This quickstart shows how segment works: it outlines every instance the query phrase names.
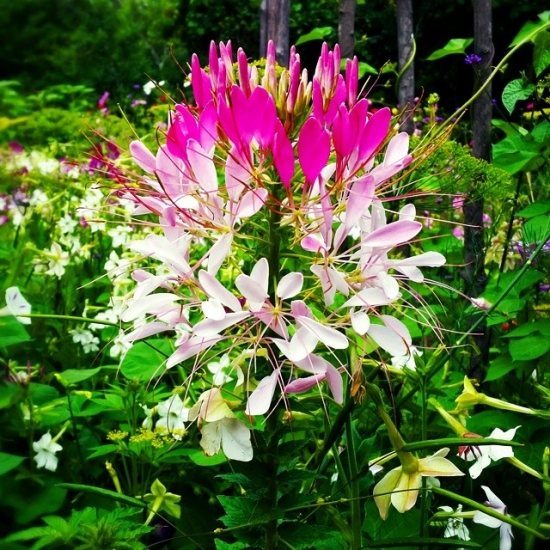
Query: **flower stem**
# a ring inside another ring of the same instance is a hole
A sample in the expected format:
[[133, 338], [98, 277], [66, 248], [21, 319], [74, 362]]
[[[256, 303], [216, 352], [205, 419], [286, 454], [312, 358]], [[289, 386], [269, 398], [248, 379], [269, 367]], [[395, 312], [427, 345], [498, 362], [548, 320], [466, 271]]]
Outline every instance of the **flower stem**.
[[362, 548], [361, 531], [362, 524], [361, 519], [361, 508], [358, 470], [356, 453], [354, 448], [352, 418], [348, 417], [346, 423], [346, 453], [348, 458], [349, 472], [349, 480], [351, 487], [351, 491], [352, 497], [350, 501], [351, 523], [353, 539], [352, 544], [352, 550], [358, 550]]

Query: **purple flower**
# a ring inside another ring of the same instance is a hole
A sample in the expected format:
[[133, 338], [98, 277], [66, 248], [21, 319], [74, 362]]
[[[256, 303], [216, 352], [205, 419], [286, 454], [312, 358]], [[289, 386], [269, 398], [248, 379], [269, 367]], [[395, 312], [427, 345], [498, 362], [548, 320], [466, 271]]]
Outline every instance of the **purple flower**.
[[467, 56], [466, 57], [464, 61], [466, 64], [471, 65], [480, 63], [482, 61], [481, 57], [475, 54], [471, 54]]
[[106, 91], [100, 98], [98, 101], [98, 107], [101, 111], [102, 110], [106, 108], [106, 104], [110, 94]]

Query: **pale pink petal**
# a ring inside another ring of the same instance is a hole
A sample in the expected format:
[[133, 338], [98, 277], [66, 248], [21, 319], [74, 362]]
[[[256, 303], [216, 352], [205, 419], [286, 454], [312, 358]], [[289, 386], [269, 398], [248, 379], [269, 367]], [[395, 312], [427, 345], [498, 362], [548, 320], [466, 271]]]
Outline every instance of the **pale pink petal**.
[[194, 332], [197, 336], [204, 337], [208, 337], [216, 335], [230, 327], [240, 322], [250, 316], [250, 312], [243, 312], [227, 313], [223, 319], [216, 320], [214, 319], [204, 319], [194, 326]]
[[377, 248], [391, 248], [399, 244], [407, 242], [416, 236], [422, 229], [422, 224], [418, 222], [404, 220], [394, 222], [375, 230], [362, 240], [362, 245]]
[[401, 132], [391, 139], [386, 150], [384, 161], [385, 166], [402, 162], [407, 155], [409, 146], [409, 135], [405, 132]]
[[130, 322], [147, 313], [155, 313], [159, 312], [181, 299], [181, 298], [173, 294], [165, 293], [160, 293], [156, 294], [152, 294], [130, 303], [129, 307], [124, 312], [121, 316], [121, 320], [124, 322]]
[[293, 272], [287, 274], [280, 280], [278, 284], [276, 293], [279, 298], [284, 299], [288, 299], [293, 297], [300, 293], [302, 289], [303, 283], [303, 273]]
[[261, 188], [259, 189], [251, 190], [244, 195], [238, 205], [235, 214], [236, 217], [243, 218], [249, 217], [257, 213], [264, 205], [268, 195], [268, 190]]
[[363, 311], [357, 311], [359, 312], [351, 311], [350, 315], [352, 326], [356, 333], [360, 335], [365, 335], [368, 331], [370, 327], [370, 319], [367, 313]]
[[193, 171], [195, 180], [206, 193], [215, 193], [218, 189], [218, 180], [215, 165], [212, 159], [207, 154], [202, 147], [197, 141], [190, 139], [187, 146], [187, 152], [189, 163]]
[[267, 293], [269, 281], [269, 266], [268, 262], [266, 258], [261, 258], [255, 265], [250, 273], [250, 277], [260, 284], [263, 290]]
[[398, 337], [394, 331], [385, 326], [371, 324], [368, 334], [379, 346], [393, 356], [397, 356], [406, 355], [408, 352], [408, 347], [402, 339]]
[[333, 365], [329, 363], [328, 367], [327, 365], [326, 377], [328, 384], [334, 399], [337, 404], [343, 404], [343, 382], [342, 377], [339, 371]]
[[279, 370], [275, 370], [271, 375], [262, 379], [256, 388], [248, 398], [246, 409], [246, 414], [254, 416], [264, 414], [269, 410], [274, 393], [277, 386], [278, 378], [280, 374]]
[[392, 316], [388, 315], [381, 315], [380, 318], [385, 323], [387, 327], [394, 331], [395, 335], [403, 340], [408, 346], [412, 345], [412, 338], [408, 329], [404, 323]]
[[242, 310], [239, 300], [229, 291], [214, 277], [210, 274], [202, 270], [199, 273], [199, 280], [203, 289], [209, 297], [214, 298], [234, 312], [238, 312]]
[[223, 306], [219, 301], [215, 300], [209, 300], [201, 302], [201, 308], [204, 316], [211, 320], [217, 321], [221, 320], [225, 318], [226, 314], [225, 310]]
[[325, 379], [325, 374], [321, 374], [303, 378], [299, 378], [294, 380], [285, 386], [284, 393], [302, 393], [307, 391], [313, 387], [318, 386], [321, 381]]
[[142, 142], [137, 140], [130, 143], [130, 151], [135, 162], [145, 171], [151, 174], [154, 174], [156, 167], [156, 161], [155, 157]]
[[211, 347], [221, 340], [221, 336], [217, 336], [209, 338], [205, 338], [193, 336], [188, 339], [167, 359], [166, 366], [168, 369], [193, 357], [205, 350]]
[[300, 324], [305, 327], [320, 341], [324, 343], [327, 347], [337, 349], [346, 349], [349, 344], [347, 337], [342, 333], [328, 326], [322, 324], [312, 319], [303, 316], [300, 320]]
[[132, 343], [137, 341], [159, 333], [169, 331], [174, 331], [173, 327], [165, 323], [159, 322], [151, 322], [138, 328], [127, 334], [123, 338], [124, 342]]
[[399, 219], [402, 220], [414, 221], [416, 216], [416, 209], [414, 205], [412, 204], [406, 204], [399, 212]]
[[215, 276], [231, 250], [231, 246], [233, 241], [233, 233], [225, 233], [212, 247], [210, 250], [208, 260], [208, 273], [213, 276]]

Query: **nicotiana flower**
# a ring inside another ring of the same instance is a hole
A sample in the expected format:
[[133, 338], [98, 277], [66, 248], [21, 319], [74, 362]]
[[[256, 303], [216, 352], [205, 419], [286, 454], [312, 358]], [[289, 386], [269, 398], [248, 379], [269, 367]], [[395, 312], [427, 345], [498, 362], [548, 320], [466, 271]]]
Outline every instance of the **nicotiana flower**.
[[[509, 524], [478, 510], [473, 517], [473, 522], [492, 528], [498, 528], [500, 531], [500, 550], [510, 550], [512, 546], [512, 540], [513, 536], [511, 527]], [[487, 506], [504, 515], [508, 515], [506, 506], [493, 492], [488, 486], [482, 486], [488, 500], [485, 503]]]
[[189, 419], [189, 409], [185, 407], [181, 399], [178, 394], [175, 394], [171, 397], [158, 405], [157, 410], [160, 418], [157, 421], [155, 427], [158, 430], [164, 430], [169, 432], [175, 440], [181, 440], [186, 430], [185, 425]]
[[[450, 517], [446, 526], [444, 534], [444, 537], [447, 538], [457, 537], [461, 540], [468, 541], [470, 540], [469, 531], [467, 527], [464, 523], [464, 519], [461, 517]], [[453, 513], [454, 511], [452, 507], [446, 506], [439, 506], [438, 509], [449, 513]], [[459, 513], [462, 511], [462, 505], [458, 505], [456, 512]]]
[[53, 242], [50, 251], [45, 251], [47, 257], [49, 261], [48, 265], [48, 269], [45, 274], [55, 275], [59, 278], [61, 278], [65, 272], [65, 267], [69, 262], [69, 256], [67, 252], [63, 251], [61, 247], [57, 242]]
[[6, 306], [0, 310], [0, 315], [12, 315], [16, 317], [18, 321], [24, 324], [31, 324], [31, 318], [25, 317], [20, 317], [17, 315], [23, 314], [27, 315], [31, 313], [31, 305], [22, 295], [18, 287], [13, 286], [8, 288], [5, 293]]
[[[487, 466], [494, 461], [515, 456], [511, 446], [499, 445], [488, 445], [474, 446], [462, 446], [459, 451], [459, 455], [466, 461], [476, 461], [469, 469], [472, 479], [476, 479]], [[490, 433], [489, 438], [505, 440], [511, 441], [514, 437], [519, 426], [506, 431], [497, 428]]]
[[48, 432], [41, 437], [38, 442], [33, 442], [33, 450], [37, 453], [34, 457], [38, 468], [44, 468], [53, 472], [56, 470], [58, 463], [58, 458], [56, 457], [56, 453], [62, 450], [62, 446], [53, 441], [51, 434]]
[[406, 460], [402, 460], [402, 464], [387, 473], [376, 485], [374, 489], [374, 499], [382, 518], [386, 520], [391, 503], [401, 514], [412, 508], [416, 502], [422, 483], [422, 477], [453, 476], [465, 475], [451, 462], [445, 458], [449, 451], [447, 447], [428, 457], [418, 459], [410, 453], [398, 453], [398, 455], [409, 455]]

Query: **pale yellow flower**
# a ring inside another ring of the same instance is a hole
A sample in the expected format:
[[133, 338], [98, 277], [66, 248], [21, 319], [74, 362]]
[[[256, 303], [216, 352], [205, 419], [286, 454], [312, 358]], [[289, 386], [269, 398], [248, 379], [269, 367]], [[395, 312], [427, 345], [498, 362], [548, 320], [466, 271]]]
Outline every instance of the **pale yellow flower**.
[[401, 465], [387, 473], [382, 480], [378, 482], [374, 489], [374, 499], [383, 520], [386, 520], [391, 503], [401, 514], [412, 508], [416, 502], [422, 483], [422, 477], [453, 476], [465, 475], [455, 465], [444, 457], [448, 454], [449, 448], [444, 448], [431, 456], [419, 459], [410, 453], [402, 452], [397, 453], [401, 461]]

